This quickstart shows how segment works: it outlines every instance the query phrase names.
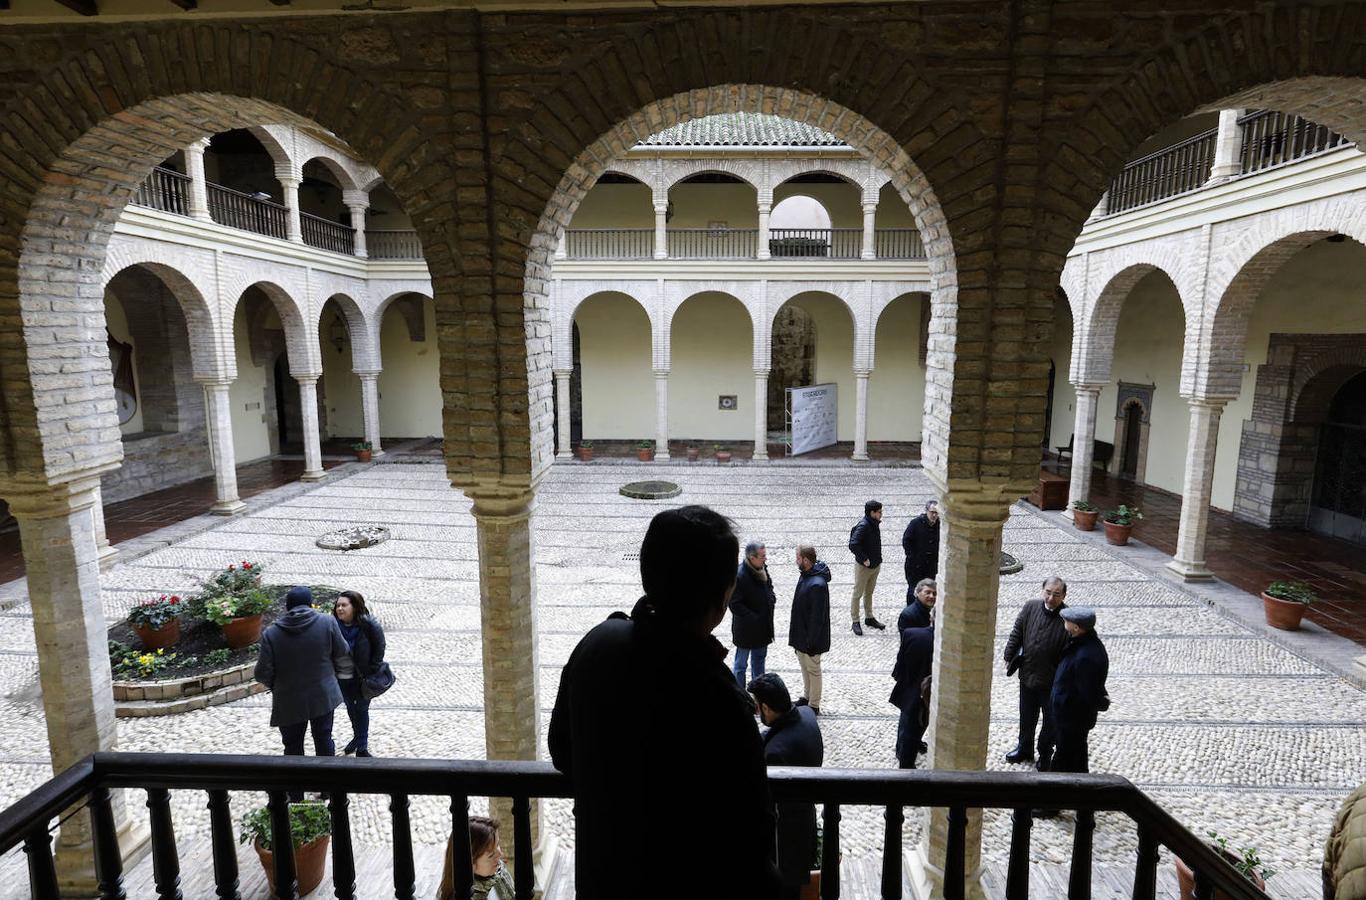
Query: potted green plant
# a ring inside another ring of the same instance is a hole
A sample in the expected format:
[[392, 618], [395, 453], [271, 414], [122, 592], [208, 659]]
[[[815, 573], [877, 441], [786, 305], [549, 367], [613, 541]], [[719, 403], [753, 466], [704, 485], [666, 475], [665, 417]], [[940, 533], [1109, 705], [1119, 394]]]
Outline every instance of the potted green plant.
[[1270, 584], [1261, 595], [1264, 607], [1264, 613], [1267, 624], [1273, 627], [1284, 630], [1298, 630], [1305, 612], [1310, 604], [1319, 598], [1311, 587], [1303, 582], [1291, 581], [1275, 581]]
[[654, 447], [654, 441], [650, 440], [642, 440], [636, 446], [638, 459], [643, 462], [648, 462], [653, 460], [655, 452]]
[[129, 611], [127, 621], [137, 635], [143, 647], [148, 650], [154, 650], [174, 645], [180, 638], [181, 632], [179, 618], [181, 610], [181, 597], [161, 595], [157, 598], [140, 602]]
[[352, 444], [352, 449], [355, 453], [358, 460], [363, 463], [371, 461], [373, 448], [371, 442], [365, 441], [360, 441]]
[[[1228, 840], [1212, 830], [1207, 832], [1210, 838], [1210, 846], [1227, 859], [1240, 873], [1260, 890], [1265, 890], [1265, 882], [1275, 874], [1275, 870], [1262, 862], [1259, 850], [1253, 847], [1245, 847], [1236, 852], [1229, 847]], [[1179, 856], [1175, 858], [1180, 900], [1191, 900], [1194, 896], [1194, 873]], [[1230, 900], [1226, 893], [1216, 890], [1213, 894], [1214, 900]]]
[[208, 600], [205, 606], [205, 617], [220, 628], [229, 647], [234, 650], [243, 648], [259, 641], [262, 629], [262, 614], [273, 605], [270, 596], [263, 589], [255, 588], [239, 594], [228, 594]]
[[1127, 545], [1135, 522], [1144, 518], [1138, 508], [1121, 505], [1116, 509], [1108, 512], [1103, 516], [1107, 542], [1113, 545]]
[[1094, 530], [1099, 514], [1097, 507], [1086, 500], [1077, 500], [1072, 502], [1074, 526], [1077, 530], [1090, 531]]
[[723, 464], [731, 461], [732, 455], [729, 447], [724, 445], [718, 444], [714, 446], [714, 453], [716, 461]]
[[594, 446], [592, 440], [585, 440], [580, 442], [578, 449], [578, 456], [581, 461], [587, 462], [592, 460], [594, 451]]
[[688, 461], [697, 461], [700, 456], [700, 447], [693, 445], [689, 445], [686, 450]]
[[[289, 803], [290, 830], [295, 861], [298, 896], [305, 896], [316, 889], [323, 879], [331, 830], [331, 820], [326, 806], [320, 802]], [[273, 855], [276, 850], [273, 839], [269, 807], [263, 806], [250, 812], [244, 817], [239, 841], [243, 844], [251, 843], [261, 861], [273, 898], [275, 894]]]

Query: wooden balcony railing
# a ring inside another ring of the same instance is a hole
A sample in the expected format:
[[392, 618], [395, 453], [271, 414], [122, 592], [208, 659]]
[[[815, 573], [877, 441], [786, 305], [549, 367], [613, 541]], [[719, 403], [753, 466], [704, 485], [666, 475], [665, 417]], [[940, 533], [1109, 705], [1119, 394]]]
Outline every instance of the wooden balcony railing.
[[181, 215], [189, 215], [189, 196], [191, 181], [190, 177], [162, 167], [156, 167], [138, 189], [131, 202], [136, 205]]
[[[332, 824], [331, 854], [334, 895], [340, 900], [384, 894], [405, 900], [415, 896], [416, 880], [409, 797], [440, 796], [449, 801], [454, 849], [455, 897], [470, 897], [473, 880], [468, 818], [470, 796], [512, 798], [515, 900], [531, 900], [534, 886], [530, 799], [570, 796], [570, 781], [546, 763], [179, 754], [97, 753], [56, 776], [0, 814], [0, 854], [22, 843], [27, 854], [31, 896], [45, 900], [62, 897], [52, 851], [52, 831], [74, 806], [89, 808], [93, 833], [95, 873], [103, 899], [124, 897], [122, 862], [111, 794], [112, 789], [145, 790], [150, 819], [153, 871], [159, 897], [179, 896], [180, 863], [170, 801], [170, 791], [204, 792], [208, 803], [214, 880], [219, 897], [236, 897], [239, 882], [230, 793], [265, 792], [269, 799], [273, 847], [292, 847], [287, 796], [292, 790], [325, 792]], [[881, 769], [770, 768], [769, 783], [774, 800], [823, 804], [822, 899], [840, 897], [840, 808], [851, 805], [883, 807], [885, 820], [881, 897], [891, 900], [902, 897], [902, 837], [905, 807], [946, 808], [948, 828], [943, 894], [949, 900], [963, 900], [968, 873], [965, 868], [967, 810], [989, 808], [1014, 810], [1005, 893], [1010, 898], [1025, 898], [1029, 891], [1031, 808], [1076, 809], [1068, 897], [1091, 897], [1092, 843], [1095, 811], [1120, 811], [1138, 826], [1133, 898], [1154, 900], [1159, 848], [1164, 846], [1194, 869], [1197, 900], [1209, 900], [1216, 889], [1233, 900], [1267, 900], [1265, 895], [1205, 843], [1124, 778], [1120, 776]], [[389, 795], [392, 824], [392, 892], [373, 883], [358, 887], [348, 800], [350, 794]], [[294, 853], [272, 854], [277, 897], [298, 900]], [[665, 821], [671, 810], [659, 809], [656, 816]]]
[[876, 229], [875, 234], [875, 245], [876, 257], [880, 259], [925, 259], [926, 254], [919, 230], [912, 228], [898, 228], [894, 229]]
[[[863, 234], [860, 228], [836, 229], [774, 229], [770, 233], [768, 250], [772, 258], [859, 259], [862, 252]], [[670, 259], [740, 259], [757, 257], [758, 229], [672, 229], [667, 232]], [[568, 259], [650, 259], [654, 250], [654, 229], [571, 229], [566, 232], [565, 254]], [[913, 228], [879, 229], [875, 232], [875, 255], [881, 259], [924, 259], [925, 253], [918, 231]]]
[[566, 257], [578, 259], [648, 259], [654, 255], [654, 229], [573, 229], [566, 232]]
[[774, 229], [770, 231], [769, 248], [770, 256], [774, 258], [789, 257], [855, 259], [860, 258], [862, 247], [862, 229]]
[[1107, 213], [1112, 214], [1157, 202], [1200, 188], [1207, 182], [1214, 157], [1218, 129], [1211, 129], [1126, 164], [1109, 189]]
[[310, 246], [338, 253], [354, 255], [355, 249], [354, 229], [350, 227], [310, 214], [301, 212], [300, 216], [303, 241]]
[[1254, 111], [1239, 118], [1238, 123], [1243, 130], [1241, 168], [1242, 174], [1250, 174], [1351, 144], [1347, 139], [1323, 126], [1309, 121], [1301, 117], [1271, 110]]
[[706, 228], [690, 228], [686, 229], [672, 229], [668, 231], [668, 257], [675, 259], [729, 259], [752, 258], [756, 256], [758, 229]]
[[412, 229], [389, 229], [385, 230], [366, 230], [367, 253], [370, 258], [379, 259], [424, 259], [422, 247], [416, 231]]
[[222, 225], [286, 240], [288, 211], [284, 205], [262, 198], [236, 191], [210, 182], [207, 186], [209, 209], [212, 220]]

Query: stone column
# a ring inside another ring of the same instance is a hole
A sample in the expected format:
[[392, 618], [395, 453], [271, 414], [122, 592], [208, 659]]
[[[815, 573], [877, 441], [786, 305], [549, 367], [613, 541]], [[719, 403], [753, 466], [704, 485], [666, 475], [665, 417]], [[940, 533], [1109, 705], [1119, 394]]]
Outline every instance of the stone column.
[[1069, 505], [1075, 500], [1086, 500], [1089, 495], [1099, 394], [1102, 386], [1094, 384], [1080, 384], [1075, 386], [1076, 394], [1076, 403], [1070, 476]]
[[364, 440], [371, 445], [372, 458], [382, 456], [380, 429], [378, 380], [379, 370], [356, 371], [361, 383]]
[[354, 232], [354, 255], [360, 258], [367, 258], [367, 251], [365, 229], [367, 212], [369, 203], [368, 193], [362, 190], [349, 191], [343, 191], [343, 201], [349, 212], [351, 226]]
[[655, 228], [654, 259], [668, 259], [667, 217], [668, 205], [667, 193], [661, 195], [656, 193], [654, 199]]
[[1214, 159], [1207, 184], [1216, 184], [1238, 176], [1242, 174], [1242, 150], [1243, 134], [1237, 120], [1245, 113], [1240, 109], [1220, 110], [1217, 131]]
[[851, 459], [858, 461], [868, 460], [867, 443], [867, 403], [868, 381], [871, 370], [855, 370], [856, 385], [855, 408], [855, 424], [854, 447]]
[[554, 373], [557, 415], [557, 446], [556, 459], [572, 459], [572, 433], [571, 384], [572, 369], [556, 369]]
[[[978, 492], [952, 490], [942, 494], [940, 507], [943, 524], [939, 568], [940, 597], [935, 638], [935, 675], [930, 710], [931, 723], [925, 739], [930, 747], [928, 769], [978, 771], [986, 769], [993, 671], [998, 663], [994, 647], [1002, 531], [1012, 499], [1004, 489], [983, 489]], [[929, 810], [925, 840], [911, 856], [911, 874], [916, 897], [942, 897], [948, 830], [946, 809]], [[969, 810], [965, 844], [965, 862], [970, 884], [976, 885], [981, 867], [981, 811]], [[980, 889], [968, 891], [968, 897], [981, 897]]]
[[[93, 474], [72, 482], [53, 486], [37, 485], [5, 493], [19, 526], [38, 654], [39, 677], [53, 771], [61, 772], [92, 752], [116, 750], [117, 738], [106, 627], [101, 600], [94, 508], [99, 503], [99, 477]], [[89, 896], [95, 893], [91, 826], [88, 812], [79, 811], [63, 822], [56, 850], [58, 874], [65, 893]], [[146, 833], [132, 834], [121, 793], [115, 795], [114, 810], [124, 857], [139, 856], [146, 847]]]
[[754, 371], [754, 399], [755, 403], [754, 424], [755, 434], [753, 460], [767, 460], [767, 409], [768, 387], [768, 369], [756, 369]]
[[232, 427], [229, 381], [202, 381], [205, 403], [206, 421], [211, 461], [214, 471], [217, 500], [209, 512], [218, 515], [231, 515], [244, 509], [245, 505], [239, 498], [235, 466], [235, 450]]
[[1213, 575], [1205, 564], [1205, 547], [1219, 426], [1224, 400], [1191, 399], [1190, 404], [1190, 420], [1187, 449], [1187, 461], [1183, 482], [1182, 501], [1176, 553], [1167, 567], [1187, 581], [1212, 579]]
[[876, 240], [875, 217], [877, 206], [876, 198], [869, 202], [866, 197], [862, 205], [863, 217], [863, 232], [861, 254], [862, 259], [877, 259]]
[[670, 369], [655, 369], [656, 422], [655, 459], [659, 461], [666, 461], [670, 459], [668, 442], [669, 438], [668, 417], [668, 382], [670, 373]]
[[[486, 751], [488, 760], [537, 760], [539, 753], [538, 651], [533, 529], [534, 493], [530, 486], [490, 482], [467, 488], [477, 529]], [[493, 800], [493, 814], [510, 827], [512, 820], [510, 800]], [[541, 820], [539, 801], [532, 801], [533, 845], [540, 847]], [[513, 850], [510, 841], [504, 848]]]
[[211, 220], [207, 192], [207, 184], [204, 166], [204, 153], [209, 145], [209, 139], [205, 138], [190, 144], [183, 151], [186, 167], [186, 173], [190, 179], [187, 213], [193, 218], [207, 221]]
[[1109, 199], [1109, 192], [1107, 189], [1102, 195], [1099, 201], [1087, 219], [1088, 222], [1108, 215]]
[[286, 239], [292, 242], [302, 243], [301, 213], [299, 204], [298, 191], [301, 181], [301, 175], [286, 168], [276, 167], [276, 177], [282, 187], [283, 203], [287, 209], [286, 226]]
[[762, 200], [758, 203], [758, 229], [756, 258], [762, 260], [771, 259], [770, 244], [770, 224], [772, 204], [770, 199], [766, 201]]
[[107, 568], [119, 556], [119, 551], [112, 546], [107, 534], [107, 530], [105, 521], [101, 488], [97, 483], [92, 511], [94, 522], [94, 531], [99, 561], [101, 569]]
[[317, 481], [322, 479], [324, 475], [321, 457], [319, 418], [317, 404], [317, 382], [320, 376], [315, 374], [307, 374], [294, 376], [299, 385], [301, 402], [301, 427], [304, 444], [305, 470], [300, 477], [302, 481]]

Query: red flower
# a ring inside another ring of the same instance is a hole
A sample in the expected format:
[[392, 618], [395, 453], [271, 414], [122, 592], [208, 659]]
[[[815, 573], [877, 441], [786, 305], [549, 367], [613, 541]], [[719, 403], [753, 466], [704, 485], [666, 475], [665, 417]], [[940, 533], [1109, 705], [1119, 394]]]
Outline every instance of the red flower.
[[252, 568], [252, 564], [249, 563], [244, 561], [243, 564], [243, 568], [247, 570], [249, 570]]
[[235, 566], [231, 564], [228, 568], [228, 571], [235, 571]]
[[180, 603], [180, 598], [177, 596], [172, 596], [169, 602], [174, 605]]

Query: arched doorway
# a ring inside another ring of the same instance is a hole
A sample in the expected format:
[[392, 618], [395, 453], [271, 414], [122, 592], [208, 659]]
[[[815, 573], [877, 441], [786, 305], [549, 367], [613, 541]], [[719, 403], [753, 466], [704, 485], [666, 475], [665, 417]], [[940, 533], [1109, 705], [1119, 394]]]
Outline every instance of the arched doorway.
[[1124, 438], [1121, 453], [1121, 476], [1131, 480], [1136, 479], [1138, 474], [1141, 441], [1142, 413], [1141, 406], [1135, 401], [1128, 404], [1124, 410], [1123, 419]]
[[815, 322], [810, 313], [797, 304], [789, 303], [779, 310], [775, 318], [772, 330], [771, 368], [768, 383], [767, 414], [767, 427], [770, 434], [781, 434], [785, 429], [786, 389], [808, 386], [816, 383], [816, 356], [817, 334]]
[[1337, 392], [1332, 401], [1326, 421], [1320, 426], [1318, 450], [1308, 525], [1310, 530], [1366, 545], [1366, 370], [1350, 378]]

